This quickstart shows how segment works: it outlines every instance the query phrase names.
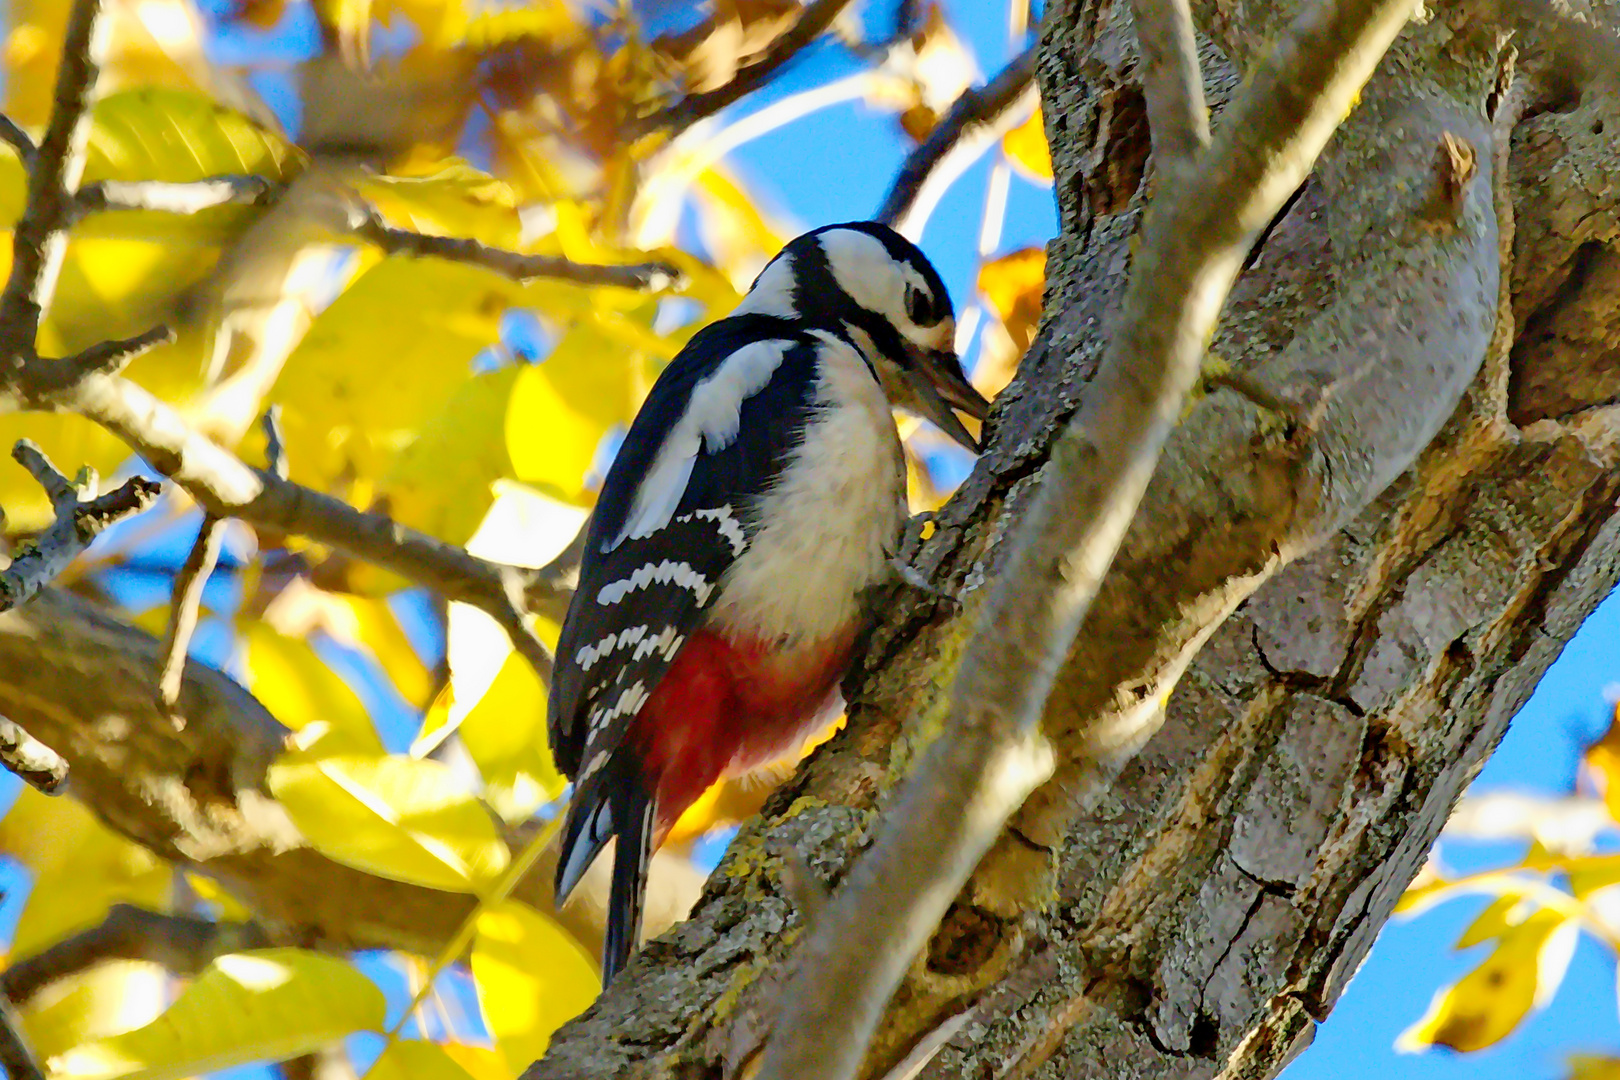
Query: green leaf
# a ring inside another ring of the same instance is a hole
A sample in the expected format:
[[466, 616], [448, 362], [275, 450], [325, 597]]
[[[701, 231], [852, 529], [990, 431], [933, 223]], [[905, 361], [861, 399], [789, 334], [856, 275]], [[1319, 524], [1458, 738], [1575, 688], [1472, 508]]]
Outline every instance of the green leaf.
[[400, 756], [321, 755], [318, 748], [286, 754], [269, 769], [268, 786], [312, 846], [334, 860], [383, 877], [450, 891], [476, 892], [494, 880], [506, 866], [510, 855], [489, 814], [465, 789], [447, 765]]
[[569, 935], [549, 919], [521, 902], [508, 900], [479, 914], [471, 960], [472, 972], [488, 1028], [515, 1075], [543, 1055], [555, 1030], [585, 1009], [601, 990], [594, 962]]
[[279, 1061], [324, 1047], [356, 1031], [381, 1029], [386, 1008], [382, 992], [352, 965], [340, 959], [299, 949], [273, 949], [227, 955], [214, 961], [159, 1018], [144, 1027], [66, 1050], [48, 1061], [53, 1078], [80, 1080], [171, 1080], [258, 1061]]

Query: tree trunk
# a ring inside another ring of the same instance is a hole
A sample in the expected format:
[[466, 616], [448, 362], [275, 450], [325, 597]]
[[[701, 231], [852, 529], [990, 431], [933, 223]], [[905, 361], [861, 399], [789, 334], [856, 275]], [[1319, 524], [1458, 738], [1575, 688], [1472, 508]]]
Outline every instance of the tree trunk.
[[[936, 1032], [922, 1076], [1268, 1076], [1299, 1050], [1342, 991], [1460, 794], [1551, 660], [1620, 574], [1620, 102], [1569, 77], [1537, 77], [1538, 43], [1505, 43], [1489, 21], [1458, 3], [1407, 30], [1307, 183], [1263, 239], [1229, 302], [1208, 387], [1180, 426], [1047, 710], [1060, 767], [984, 861], [897, 997], [867, 1066], [877, 1074]], [[738, 836], [689, 920], [651, 944], [527, 1076], [738, 1075], [768, 1036], [803, 917], [782, 877], [787, 847], [831, 887], [860, 852], [906, 766], [938, 730], [955, 658], [1056, 434], [1080, 401], [1122, 291], [1145, 190], [1156, 187], [1125, 4], [1052, 0], [1044, 24], [1039, 68], [1063, 231], [1049, 253], [1046, 325], [996, 409], [987, 455], [942, 515], [916, 562], [963, 605], [908, 591], [896, 593], [847, 687], [852, 719]], [[262, 785], [282, 732], [260, 705], [226, 679], [189, 665], [178, 731], [151, 704], [156, 645], [58, 593], [0, 618], [0, 710], [69, 759], [73, 792], [128, 837], [220, 879], [267, 919], [314, 943], [438, 951], [472, 901], [362, 876], [308, 850]], [[1271, 7], [1204, 0], [1199, 12], [1208, 97], [1217, 108], [1283, 24]], [[1100, 762], [1072, 737], [1081, 717], [1136, 717], [1164, 708], [1164, 726], [1134, 760]]]

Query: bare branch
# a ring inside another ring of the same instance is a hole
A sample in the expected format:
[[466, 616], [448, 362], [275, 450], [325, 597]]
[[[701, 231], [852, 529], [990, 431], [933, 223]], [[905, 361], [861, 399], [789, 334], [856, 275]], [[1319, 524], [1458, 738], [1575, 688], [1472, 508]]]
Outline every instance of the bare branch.
[[1186, 172], [1211, 140], [1191, 12], [1187, 0], [1132, 0], [1131, 6], [1141, 54], [1140, 71], [1147, 102], [1154, 160], [1163, 174], [1171, 177]]
[[12, 456], [36, 478], [50, 497], [57, 518], [30, 548], [23, 549], [0, 575], [0, 612], [24, 603], [55, 578], [108, 526], [120, 519], [145, 509], [157, 496], [161, 485], [144, 477], [132, 477], [113, 492], [81, 501], [81, 490], [94, 486], [93, 477], [86, 477], [77, 487], [56, 469], [34, 443], [25, 439], [15, 445]]
[[106, 30], [101, 16], [102, 0], [75, 0], [70, 10], [56, 82], [52, 114], [30, 173], [25, 207], [13, 233], [13, 257], [10, 275], [0, 300], [0, 365], [0, 383], [17, 381], [16, 375], [33, 359], [39, 322], [53, 295], [73, 211], [72, 192], [80, 179], [90, 127], [90, 104]]
[[[323, 543], [433, 589], [448, 600], [465, 602], [484, 610], [514, 634], [522, 623], [525, 597], [543, 597], [549, 588], [543, 572], [491, 562], [400, 524], [383, 515], [362, 511], [336, 498], [312, 490], [250, 466], [191, 427], [175, 410], [133, 382], [114, 376], [89, 375], [61, 403], [113, 432], [157, 469], [182, 486], [210, 514], [305, 537]], [[549, 670], [549, 653], [527, 629], [514, 642], [541, 671]], [[559, 581], [556, 587], [559, 596], [566, 587]]]
[[679, 131], [722, 110], [766, 83], [784, 66], [829, 29], [852, 0], [808, 0], [796, 23], [775, 41], [763, 57], [739, 70], [729, 82], [711, 91], [689, 95], [629, 125], [628, 136], [638, 138], [659, 130]]
[[287, 459], [280, 418], [280, 406], [272, 403], [266, 410], [261, 419], [261, 425], [266, 437], [265, 457], [267, 470], [279, 479], [286, 480], [290, 474], [290, 466]]
[[88, 372], [116, 374], [138, 357], [156, 346], [171, 343], [175, 338], [174, 332], [166, 326], [160, 325], [130, 338], [100, 342], [71, 357], [64, 358], [56, 362], [66, 375], [63, 390]]
[[20, 1015], [10, 1001], [0, 996], [0, 1066], [11, 1080], [47, 1080], [24, 1036]]
[[959, 170], [943, 167], [949, 159], [974, 159], [990, 141], [998, 138], [1022, 116], [1024, 108], [1033, 105], [1037, 93], [1034, 85], [1035, 49], [1032, 45], [983, 86], [968, 89], [958, 98], [922, 144], [909, 155], [874, 218], [905, 233], [908, 219], [935, 177], [953, 178]]
[[197, 537], [175, 579], [169, 616], [163, 641], [163, 657], [158, 683], [158, 703], [165, 711], [175, 715], [183, 680], [184, 669], [190, 642], [196, 627], [203, 592], [209, 576], [217, 562], [225, 531], [226, 520], [205, 513]]
[[21, 1006], [53, 983], [111, 960], [142, 960], [157, 963], [176, 975], [194, 976], [219, 956], [271, 944], [258, 924], [213, 920], [187, 915], [166, 915], [123, 903], [113, 905], [102, 923], [50, 946], [42, 952], [15, 963], [0, 975], [0, 996]]
[[519, 253], [490, 247], [472, 239], [430, 235], [388, 226], [374, 210], [366, 209], [353, 228], [358, 235], [389, 253], [439, 258], [481, 266], [519, 282], [539, 278], [555, 278], [590, 286], [607, 285], [639, 290], [659, 290], [674, 287], [683, 276], [678, 268], [663, 262], [616, 265], [581, 264], [558, 256]]
[[[1306, 175], [1363, 84], [1416, 6], [1413, 0], [1340, 0], [1308, 6], [1261, 64], [1211, 146], [1187, 177], [1188, 197], [1156, 202], [1148, 214], [1143, 246], [1131, 273], [1120, 324], [1111, 338], [1093, 389], [1054, 447], [1046, 476], [967, 644], [943, 729], [904, 784], [873, 847], [860, 859], [804, 946], [760, 1075], [767, 1080], [853, 1077], [889, 997], [968, 875], [1052, 761], [1039, 722], [1055, 679], [1134, 513], [1191, 386], [1227, 292], [1253, 239]], [[1094, 766], [1130, 757], [1150, 727], [1146, 709], [1135, 723], [1104, 731], [1093, 716], [1076, 741]]]
[[0, 765], [42, 793], [52, 795], [59, 793], [67, 780], [68, 766], [65, 760], [52, 749], [31, 736], [19, 726], [4, 717], [0, 717]]
[[192, 182], [128, 181], [106, 180], [86, 185], [77, 192], [74, 210], [76, 219], [94, 213], [117, 211], [152, 211], [188, 215], [226, 205], [265, 205], [277, 186], [265, 177], [254, 175], [225, 175]]
[[28, 133], [7, 116], [0, 114], [0, 139], [12, 146], [26, 169], [31, 169], [38, 151], [37, 147]]

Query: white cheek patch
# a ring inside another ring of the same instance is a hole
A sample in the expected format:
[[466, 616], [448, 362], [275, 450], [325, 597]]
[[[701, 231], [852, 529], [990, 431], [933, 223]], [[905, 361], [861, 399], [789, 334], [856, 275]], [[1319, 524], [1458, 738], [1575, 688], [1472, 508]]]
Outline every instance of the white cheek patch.
[[868, 233], [849, 229], [836, 229], [821, 233], [817, 237], [835, 281], [859, 306], [888, 318], [898, 326], [906, 323], [904, 312], [904, 284], [899, 266], [880, 240]]
[[602, 548], [604, 552], [613, 551], [626, 539], [643, 539], [669, 524], [684, 495], [700, 450], [715, 454], [733, 443], [738, 435], [742, 404], [767, 386], [794, 342], [783, 340], [767, 340], [747, 344], [727, 357], [717, 369], [695, 385], [685, 413], [667, 436], [652, 465], [639, 484], [624, 525], [617, 536]]
[[781, 254], [771, 261], [760, 274], [748, 293], [733, 311], [733, 315], [751, 314], [773, 316], [786, 319], [796, 319], [798, 314], [794, 300], [794, 294], [797, 282], [791, 254]]

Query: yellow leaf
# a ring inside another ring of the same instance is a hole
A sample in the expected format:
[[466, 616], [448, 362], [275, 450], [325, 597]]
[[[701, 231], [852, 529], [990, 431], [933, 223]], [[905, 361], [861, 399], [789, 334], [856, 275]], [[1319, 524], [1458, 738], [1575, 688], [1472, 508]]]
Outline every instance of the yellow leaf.
[[1493, 952], [1483, 963], [1457, 983], [1437, 992], [1426, 1015], [1399, 1036], [1396, 1048], [1408, 1052], [1438, 1044], [1468, 1053], [1494, 1044], [1513, 1031], [1532, 1008], [1541, 1008], [1556, 990], [1572, 954], [1580, 926], [1560, 912], [1541, 909], [1501, 935]]
[[471, 960], [471, 969], [486, 1023], [513, 1074], [520, 1072], [543, 1054], [555, 1029], [584, 1010], [601, 991], [595, 965], [574, 940], [550, 919], [520, 902], [508, 900], [479, 914]]
[[1620, 1058], [1583, 1054], [1573, 1054], [1569, 1060], [1570, 1069], [1568, 1080], [1620, 1080]]
[[1454, 947], [1459, 950], [1499, 937], [1512, 927], [1522, 922], [1533, 907], [1522, 894], [1508, 893], [1496, 898], [1478, 915], [1459, 938]]
[[[133, 85], [193, 89], [209, 80], [209, 65], [201, 55], [203, 26], [194, 7], [174, 2], [109, 3], [105, 17], [106, 55], [102, 61], [98, 87], [108, 94]], [[21, 0], [8, 6], [7, 23], [12, 29], [6, 43], [5, 114], [27, 127], [43, 127], [49, 115], [55, 73], [61, 49], [69, 4], [59, 0]]]
[[214, 961], [157, 1020], [139, 1029], [75, 1047], [48, 1060], [53, 1079], [64, 1080], [171, 1080], [258, 1061], [279, 1061], [324, 1047], [354, 1032], [381, 1028], [386, 1008], [382, 992], [347, 961], [299, 949], [271, 949], [227, 955]]
[[1584, 757], [1584, 765], [1593, 775], [1611, 817], [1620, 821], [1620, 704], [1616, 704], [1614, 720], [1602, 738], [1587, 748]]
[[[462, 1066], [450, 1052], [448, 1047], [421, 1040], [399, 1040], [388, 1045], [366, 1073], [365, 1080], [475, 1080], [475, 1076]], [[481, 1075], [476, 1080], [485, 1080]]]
[[433, 679], [387, 601], [380, 598], [349, 597], [344, 599], [354, 616], [358, 636], [354, 644], [372, 654], [402, 697], [414, 706], [420, 707], [426, 703], [433, 691]]
[[508, 1068], [504, 1057], [498, 1049], [461, 1043], [438, 1044], [442, 1050], [475, 1080], [514, 1080], [518, 1074]]
[[1600, 890], [1620, 884], [1620, 854], [1571, 856], [1560, 860], [1562, 869], [1567, 874], [1571, 893], [1578, 898], [1585, 898]]
[[363, 754], [380, 754], [383, 748], [369, 716], [356, 693], [315, 652], [306, 641], [281, 635], [264, 623], [255, 623], [245, 631], [247, 686], [282, 724], [297, 731], [317, 722], [326, 725], [335, 741], [326, 743], [327, 749]]
[[1000, 257], [985, 263], [979, 270], [977, 285], [995, 315], [1006, 327], [1021, 351], [1028, 348], [1041, 314], [1044, 284], [1046, 255], [1042, 247], [1029, 247]]
[[475, 376], [454, 389], [442, 407], [394, 457], [380, 483], [379, 492], [394, 519], [452, 543], [465, 544], [494, 502], [493, 482], [515, 475], [506, 444], [505, 423], [514, 389], [524, 369], [513, 365]]
[[1003, 139], [1003, 149], [1009, 159], [1031, 178], [1039, 181], [1052, 182], [1054, 174], [1049, 149], [1045, 135], [1041, 110], [1038, 106], [1025, 122], [1007, 133]]
[[80, 802], [50, 797], [25, 787], [0, 823], [0, 851], [16, 859], [29, 869], [34, 880], [10, 946], [12, 959], [27, 957], [68, 936], [101, 923], [112, 904], [124, 901], [159, 911], [167, 910], [174, 871], [149, 851], [109, 831]]
[[312, 846], [335, 860], [379, 876], [450, 891], [475, 892], [491, 883], [507, 865], [509, 853], [487, 811], [472, 797], [447, 765], [403, 756], [320, 755], [316, 749], [285, 754], [268, 771], [268, 786]]
[[378, 477], [397, 451], [413, 439], [422, 423], [437, 412], [454, 390], [471, 377], [471, 359], [499, 339], [500, 321], [515, 287], [489, 270], [432, 259], [388, 258], [367, 269], [315, 322], [288, 358], [271, 396], [282, 404], [287, 449], [293, 479], [325, 490], [337, 477], [353, 473], [370, 480]]
[[595, 460], [600, 441], [614, 426], [628, 424], [643, 396], [637, 376], [643, 357], [607, 339], [598, 327], [584, 323], [571, 329], [543, 362], [522, 369], [509, 400], [505, 428], [508, 453], [517, 478], [552, 496], [583, 506], [595, 501], [585, 488], [586, 473]]
[[475, 238], [492, 246], [511, 249], [518, 247], [521, 234], [516, 195], [507, 183], [454, 158], [427, 174], [416, 176], [367, 175], [355, 180], [355, 188], [392, 224], [428, 234]]
[[37, 1057], [48, 1058], [86, 1042], [126, 1032], [151, 1022], [161, 1011], [170, 977], [160, 965], [146, 961], [109, 960], [46, 987], [21, 1008], [25, 1032]]
[[547, 689], [528, 662], [514, 652], [509, 654], [492, 684], [461, 720], [458, 731], [467, 750], [479, 768], [486, 785], [484, 797], [502, 817], [512, 822], [528, 816], [538, 807], [561, 794], [566, 782], [555, 769], [549, 749], [546, 724]]

